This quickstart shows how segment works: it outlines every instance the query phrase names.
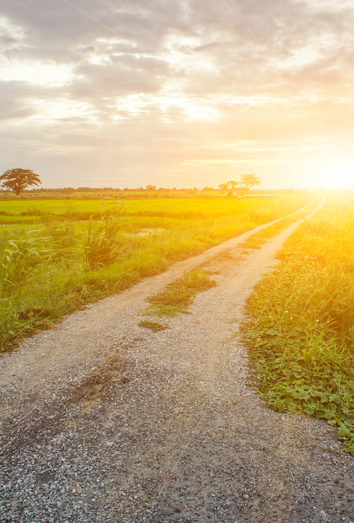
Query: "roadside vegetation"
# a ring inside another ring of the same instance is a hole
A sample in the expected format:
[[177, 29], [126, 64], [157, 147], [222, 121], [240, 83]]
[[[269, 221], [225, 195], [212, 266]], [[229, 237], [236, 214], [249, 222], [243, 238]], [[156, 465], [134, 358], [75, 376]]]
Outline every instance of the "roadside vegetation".
[[304, 208], [296, 212], [290, 216], [285, 217], [273, 224], [259, 231], [252, 235], [243, 242], [239, 247], [245, 249], [257, 249], [261, 248], [263, 244], [273, 237], [279, 234], [291, 224], [309, 215], [315, 208], [319, 206], [321, 199], [316, 199], [315, 201]]
[[[0, 214], [0, 230], [0, 351], [11, 350], [24, 337], [46, 328], [84, 305], [126, 289], [144, 277], [159, 273], [175, 262], [200, 253], [212, 246], [276, 218], [291, 213], [313, 200], [313, 195], [299, 194], [283, 197], [224, 200], [153, 200], [120, 202], [82, 201], [75, 202], [39, 200], [34, 208], [26, 202], [20, 200], [3, 202], [1, 207], [7, 214]], [[6, 219], [10, 217], [14, 220], [24, 218], [36, 219], [36, 223], [29, 224], [23, 223], [6, 225]]]
[[354, 454], [354, 211], [354, 200], [352, 196], [331, 196], [311, 220], [306, 220], [288, 240], [278, 254], [281, 264], [271, 273], [266, 275], [256, 288], [248, 302], [248, 317], [241, 329], [241, 335], [249, 350], [251, 373], [260, 394], [268, 404], [276, 410], [285, 412], [302, 413], [325, 420], [331, 425], [337, 427], [339, 437], [343, 442], [347, 451]]

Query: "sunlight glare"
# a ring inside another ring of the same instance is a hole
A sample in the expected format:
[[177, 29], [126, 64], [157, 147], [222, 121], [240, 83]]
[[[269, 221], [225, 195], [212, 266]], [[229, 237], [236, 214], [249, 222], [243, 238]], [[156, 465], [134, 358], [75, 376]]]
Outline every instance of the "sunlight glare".
[[352, 187], [354, 183], [354, 168], [350, 163], [343, 160], [334, 161], [334, 160], [327, 161], [323, 160], [315, 163], [315, 174], [318, 181], [318, 186], [319, 186], [325, 189], [337, 190], [342, 189], [348, 189]]

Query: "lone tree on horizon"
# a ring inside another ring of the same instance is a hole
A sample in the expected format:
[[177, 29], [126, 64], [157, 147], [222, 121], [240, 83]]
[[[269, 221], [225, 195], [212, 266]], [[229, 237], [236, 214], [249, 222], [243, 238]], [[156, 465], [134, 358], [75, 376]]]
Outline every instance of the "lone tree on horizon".
[[29, 169], [16, 168], [14, 169], [9, 169], [0, 177], [0, 181], [2, 184], [2, 188], [9, 189], [16, 193], [18, 196], [25, 188], [32, 186], [38, 186], [42, 183], [38, 174]]
[[260, 177], [253, 174], [243, 174], [239, 182], [235, 182], [234, 180], [229, 180], [231, 181], [225, 183], [221, 183], [219, 186], [220, 191], [226, 192], [225, 196], [229, 198], [235, 196], [239, 197], [249, 193], [250, 192], [250, 188], [261, 183]]
[[222, 191], [226, 193], [225, 196], [229, 197], [238, 196], [236, 197], [242, 196], [249, 193], [251, 187], [260, 185], [261, 181], [260, 177], [258, 177], [253, 173], [249, 174], [241, 175], [240, 181], [235, 181], [231, 180], [225, 183], [220, 184], [218, 188]]
[[246, 174], [241, 176], [241, 185], [247, 188], [249, 190], [248, 191], [254, 186], [259, 186], [261, 182], [261, 179], [253, 173], [251, 174]]
[[230, 197], [234, 196], [234, 192], [235, 194], [236, 187], [240, 185], [240, 182], [236, 182], [236, 181], [231, 180], [227, 182], [220, 184], [218, 188], [220, 189], [218, 190], [224, 191], [226, 192], [226, 196]]

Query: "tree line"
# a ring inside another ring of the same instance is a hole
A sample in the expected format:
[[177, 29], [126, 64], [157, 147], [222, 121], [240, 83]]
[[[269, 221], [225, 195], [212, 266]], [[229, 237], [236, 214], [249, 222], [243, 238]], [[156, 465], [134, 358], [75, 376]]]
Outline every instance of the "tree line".
[[[2, 188], [11, 190], [18, 195], [27, 188], [33, 186], [38, 186], [42, 183], [38, 174], [34, 173], [32, 170], [19, 168], [6, 170], [0, 178]], [[249, 193], [249, 192], [252, 187], [260, 185], [261, 181], [259, 177], [252, 173], [253, 174], [246, 174], [241, 176], [240, 181], [235, 181], [231, 180], [227, 182], [220, 184], [218, 188], [225, 193], [225, 196], [231, 197], [235, 196], [239, 197]], [[147, 191], [155, 191], [158, 189], [153, 185], [147, 185], [145, 189]], [[208, 187], [204, 187], [204, 190], [214, 190]], [[193, 190], [198, 191], [195, 186]], [[175, 186], [172, 190], [176, 190]]]

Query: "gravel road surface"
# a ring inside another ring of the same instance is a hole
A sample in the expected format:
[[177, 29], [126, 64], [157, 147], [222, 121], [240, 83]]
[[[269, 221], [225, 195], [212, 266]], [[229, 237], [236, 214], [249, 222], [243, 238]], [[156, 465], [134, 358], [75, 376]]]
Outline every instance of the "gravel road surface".
[[[274, 255], [295, 228], [295, 223], [257, 250], [244, 253], [238, 246], [250, 233], [212, 249], [202, 255], [180, 263], [157, 277], [149, 278], [122, 294], [102, 301], [70, 316], [56, 328], [24, 341], [18, 350], [0, 359], [1, 417], [2, 421], [0, 522], [134, 523], [193, 522], [233, 523], [248, 522], [354, 522], [354, 459], [343, 452], [332, 428], [322, 421], [274, 412], [267, 408], [247, 384], [247, 352], [233, 335], [242, 316], [246, 300], [260, 276], [274, 265]], [[138, 326], [147, 295], [160, 290], [184, 271], [195, 266], [202, 266], [215, 272], [216, 287], [198, 295], [188, 315], [161, 320], [170, 328], [156, 333]]]

